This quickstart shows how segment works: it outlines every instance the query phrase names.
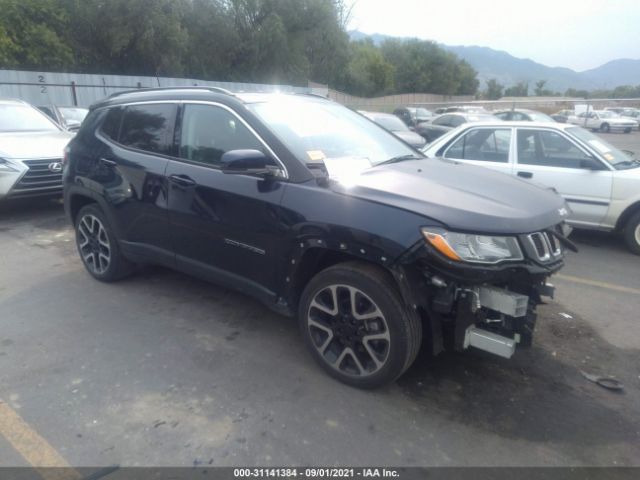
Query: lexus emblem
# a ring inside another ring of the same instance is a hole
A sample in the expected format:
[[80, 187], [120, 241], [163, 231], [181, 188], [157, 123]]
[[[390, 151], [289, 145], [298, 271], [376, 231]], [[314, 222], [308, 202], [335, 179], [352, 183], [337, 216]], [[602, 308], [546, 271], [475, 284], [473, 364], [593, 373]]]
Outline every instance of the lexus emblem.
[[48, 165], [49, 172], [50, 171], [54, 173], [61, 173], [63, 168], [61, 163], [59, 162], [53, 162]]

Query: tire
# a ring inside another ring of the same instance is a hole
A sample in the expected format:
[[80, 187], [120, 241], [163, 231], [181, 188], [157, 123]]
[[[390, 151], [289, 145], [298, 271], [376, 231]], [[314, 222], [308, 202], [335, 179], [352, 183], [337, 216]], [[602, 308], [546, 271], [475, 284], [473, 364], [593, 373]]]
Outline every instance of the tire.
[[640, 212], [636, 212], [627, 222], [624, 229], [623, 233], [624, 239], [630, 251], [637, 255], [640, 255]]
[[624, 131], [625, 134], [627, 134], [631, 132], [631, 128], [626, 128]]
[[304, 341], [315, 360], [334, 378], [353, 387], [368, 389], [380, 387], [396, 380], [415, 360], [422, 340], [422, 327], [420, 318], [406, 307], [391, 275], [375, 266], [357, 262], [349, 262], [334, 266], [322, 271], [312, 278], [302, 293], [298, 314], [299, 324]]
[[604, 133], [609, 133], [610, 131], [610, 125], [607, 123], [603, 123], [600, 127], [600, 131]]
[[90, 204], [85, 206], [77, 213], [75, 226], [76, 244], [80, 257], [87, 271], [96, 279], [105, 282], [111, 282], [119, 280], [131, 274], [134, 269], [134, 264], [125, 259], [120, 250], [117, 240], [110, 225], [101, 209], [95, 204]]

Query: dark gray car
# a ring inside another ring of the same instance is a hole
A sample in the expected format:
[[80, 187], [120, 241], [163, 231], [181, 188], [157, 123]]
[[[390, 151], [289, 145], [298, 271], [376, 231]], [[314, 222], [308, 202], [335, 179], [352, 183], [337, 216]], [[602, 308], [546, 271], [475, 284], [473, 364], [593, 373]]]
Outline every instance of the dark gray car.
[[426, 144], [426, 140], [420, 135], [409, 129], [409, 127], [395, 115], [377, 112], [369, 112], [361, 111], [360, 113], [381, 126], [395, 135], [399, 138], [415, 148], [423, 148]]

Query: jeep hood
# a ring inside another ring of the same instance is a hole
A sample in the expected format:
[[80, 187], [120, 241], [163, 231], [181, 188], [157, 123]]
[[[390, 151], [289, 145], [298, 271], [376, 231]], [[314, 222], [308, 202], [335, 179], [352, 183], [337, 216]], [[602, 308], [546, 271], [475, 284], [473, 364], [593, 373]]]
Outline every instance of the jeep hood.
[[443, 224], [452, 230], [483, 233], [514, 234], [531, 232], [547, 228], [563, 221], [570, 211], [563, 198], [553, 191], [489, 169], [447, 160], [424, 158], [370, 168], [345, 183], [333, 181], [329, 185], [338, 193], [390, 205], [419, 214]]
[[70, 133], [62, 131], [49, 131], [45, 132], [0, 132], [0, 158], [15, 159], [63, 158], [63, 149], [74, 135]]

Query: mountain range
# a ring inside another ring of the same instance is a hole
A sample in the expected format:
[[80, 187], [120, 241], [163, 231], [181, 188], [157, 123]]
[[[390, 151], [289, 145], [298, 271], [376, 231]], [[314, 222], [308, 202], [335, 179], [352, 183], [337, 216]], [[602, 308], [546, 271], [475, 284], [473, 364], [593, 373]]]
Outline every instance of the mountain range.
[[[440, 44], [441, 47], [456, 54], [460, 58], [464, 59], [477, 71], [481, 90], [486, 85], [486, 81], [492, 78], [497, 80], [501, 84], [508, 87], [524, 81], [529, 83], [531, 90], [537, 81], [546, 79], [545, 89], [560, 92], [564, 92], [569, 88], [585, 90], [606, 89], [611, 89], [621, 85], [640, 85], [640, 59], [619, 59], [613, 60], [593, 69], [579, 72], [563, 67], [550, 67], [529, 59], [517, 58], [507, 52], [479, 46], [449, 46]], [[376, 44], [380, 44], [385, 40], [392, 37], [380, 34], [368, 34], [355, 30], [348, 33], [353, 41], [369, 38]]]

